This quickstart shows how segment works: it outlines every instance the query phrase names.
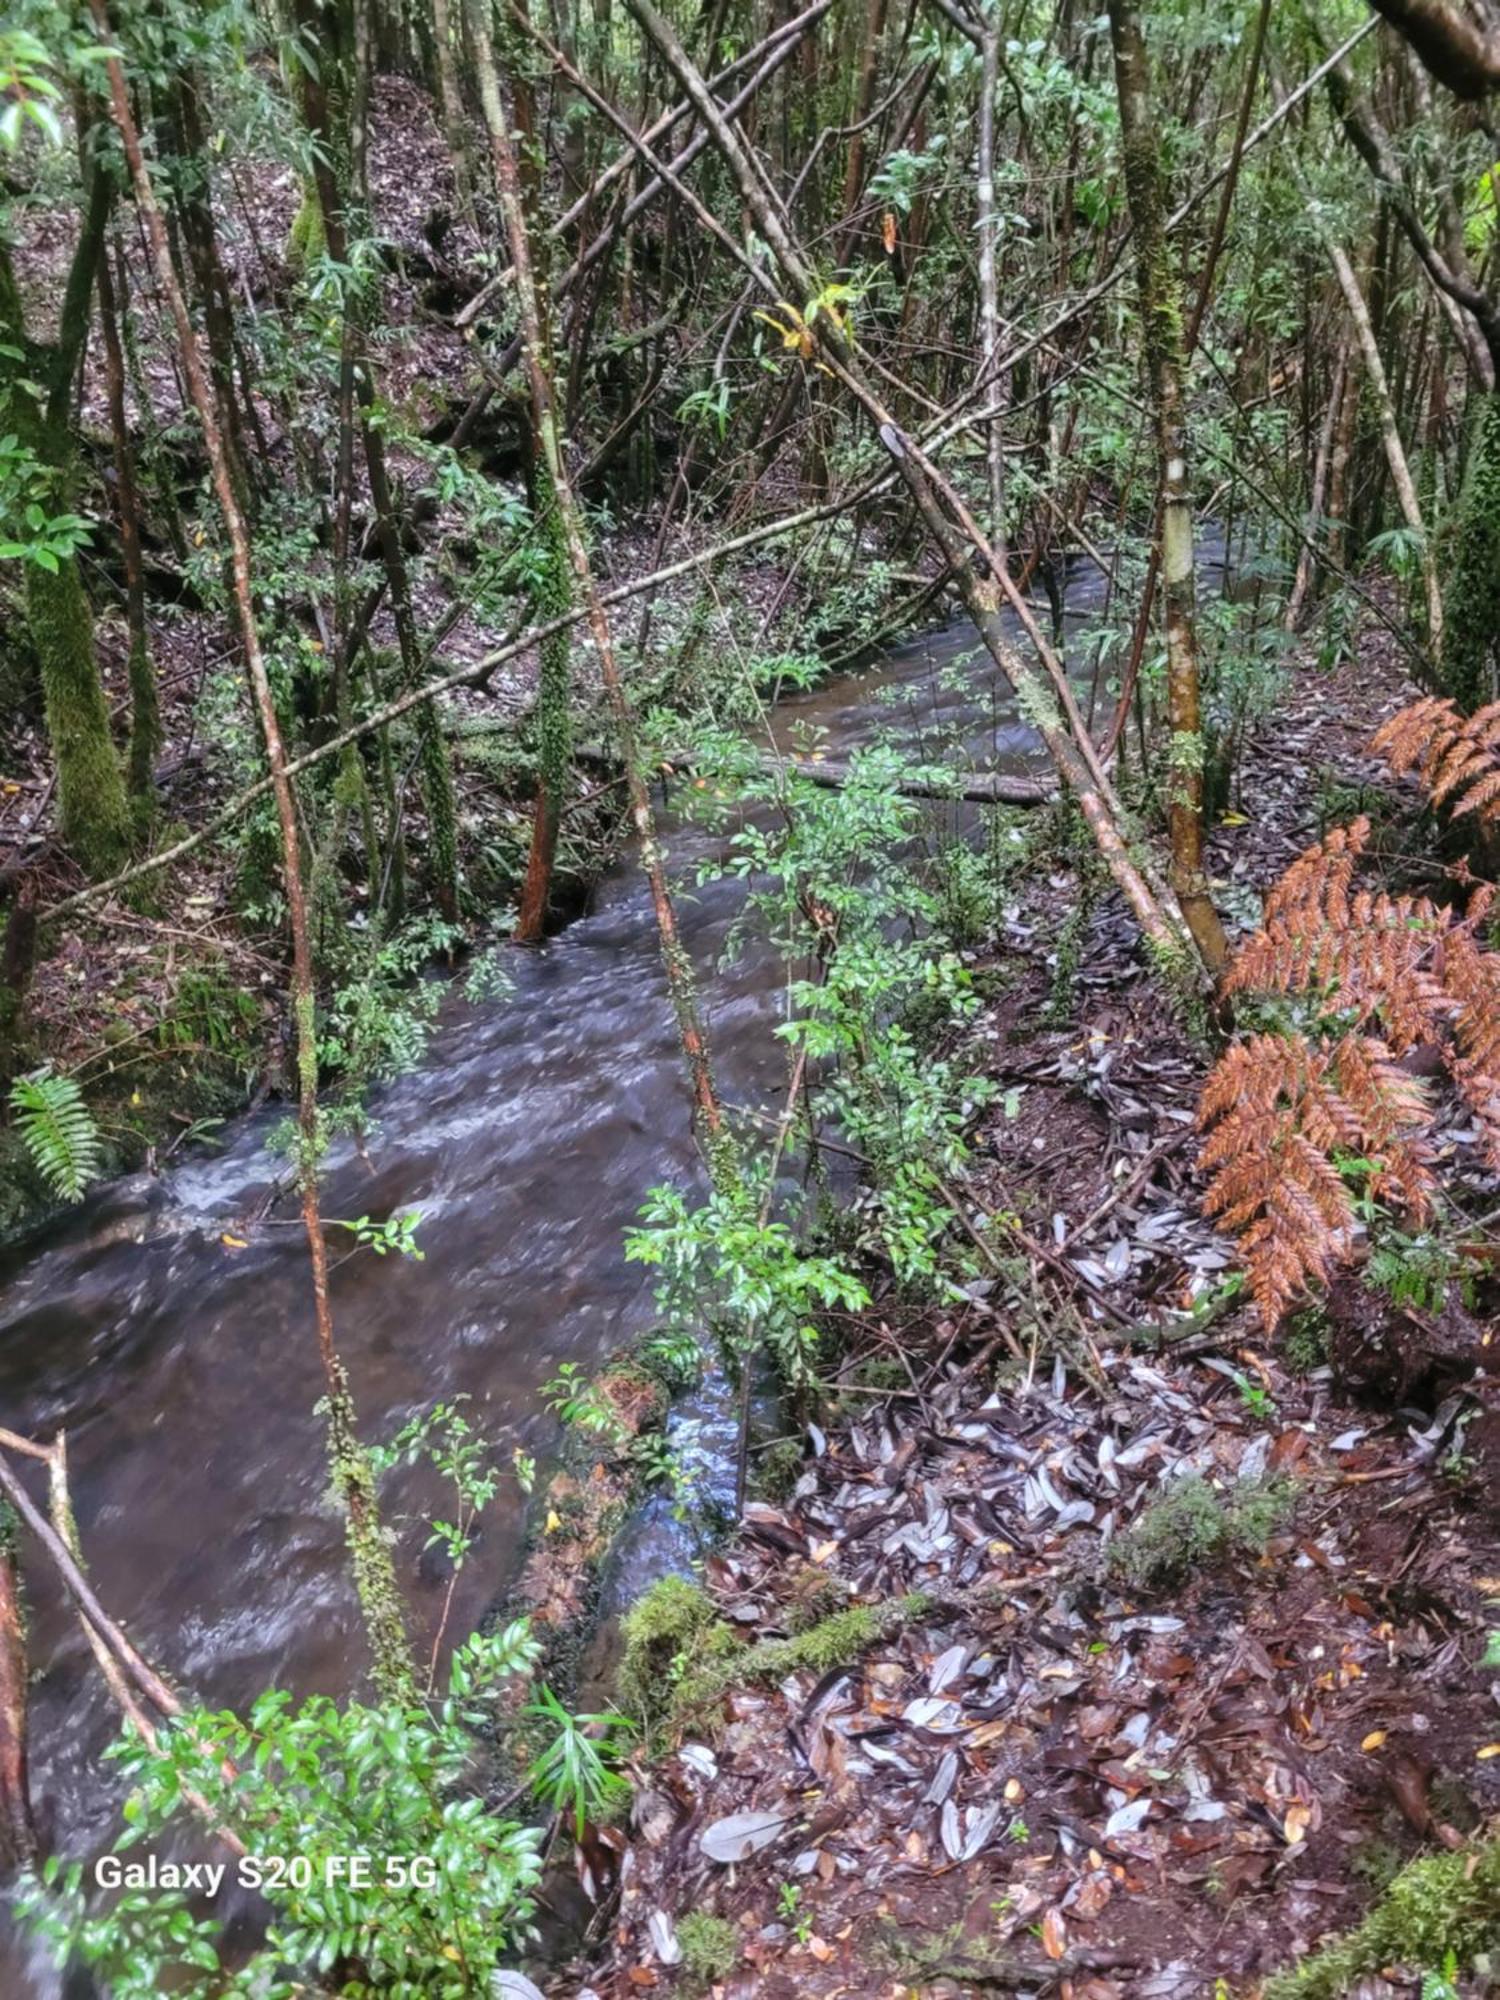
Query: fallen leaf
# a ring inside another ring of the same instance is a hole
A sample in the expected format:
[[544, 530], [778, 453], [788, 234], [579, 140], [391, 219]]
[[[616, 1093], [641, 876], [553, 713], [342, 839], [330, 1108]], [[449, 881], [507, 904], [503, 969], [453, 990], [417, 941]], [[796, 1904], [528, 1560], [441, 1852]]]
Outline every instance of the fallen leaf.
[[1375, 1730], [1366, 1735], [1361, 1742], [1362, 1751], [1371, 1752], [1380, 1748], [1387, 1741], [1387, 1732], [1383, 1730]]
[[699, 1841], [700, 1850], [711, 1860], [726, 1866], [743, 1860], [777, 1840], [791, 1815], [787, 1810], [775, 1811], [749, 1811], [731, 1815], [715, 1822], [706, 1828]]
[[1056, 1961], [1062, 1959], [1067, 1947], [1067, 1934], [1065, 1922], [1059, 1910], [1054, 1907], [1048, 1909], [1041, 1922], [1041, 1935], [1044, 1950], [1049, 1959]]

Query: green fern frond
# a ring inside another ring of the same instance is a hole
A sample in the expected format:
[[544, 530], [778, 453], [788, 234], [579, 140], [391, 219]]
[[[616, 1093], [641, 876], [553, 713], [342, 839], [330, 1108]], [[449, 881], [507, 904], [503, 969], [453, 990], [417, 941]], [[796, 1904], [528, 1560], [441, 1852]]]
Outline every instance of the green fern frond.
[[35, 1168], [51, 1193], [75, 1202], [99, 1170], [101, 1146], [98, 1130], [75, 1080], [42, 1069], [13, 1083], [8, 1100], [17, 1126]]

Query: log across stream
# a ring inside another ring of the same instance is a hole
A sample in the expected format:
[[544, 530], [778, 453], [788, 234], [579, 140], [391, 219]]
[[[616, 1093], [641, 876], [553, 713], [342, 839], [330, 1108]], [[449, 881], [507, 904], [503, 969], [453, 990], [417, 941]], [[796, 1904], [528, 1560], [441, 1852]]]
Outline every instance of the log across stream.
[[[216, 1705], [245, 1704], [269, 1684], [338, 1693], [362, 1655], [339, 1520], [328, 1503], [304, 1247], [298, 1228], [259, 1227], [240, 1248], [234, 1225], [283, 1170], [266, 1145], [279, 1113], [231, 1125], [219, 1145], [154, 1182], [118, 1182], [0, 1256], [0, 1421], [42, 1439], [67, 1428], [76, 1511], [96, 1588], [139, 1645], [179, 1686]], [[359, 1252], [336, 1264], [332, 1299], [365, 1434], [384, 1437], [433, 1400], [464, 1395], [505, 1462], [516, 1444], [546, 1461], [558, 1433], [539, 1391], [563, 1360], [588, 1366], [649, 1323], [651, 1274], [624, 1260], [623, 1237], [649, 1187], [697, 1177], [687, 1102], [644, 881], [627, 856], [598, 886], [588, 912], [542, 949], [512, 955], [510, 995], [481, 1005], [450, 996], [420, 1070], [379, 1092], [365, 1156], [340, 1143], [327, 1164], [325, 1213], [345, 1217], [418, 1210], [424, 1262]], [[798, 724], [823, 728], [829, 758], [842, 761], [877, 734], [894, 731], [930, 758], [962, 741], [976, 771], [1036, 776], [1035, 743], [968, 627], [958, 625], [890, 653], [875, 668], [784, 704], [774, 733], [785, 744]], [[92, 1853], [113, 1838], [119, 1796], [99, 1760], [116, 1727], [114, 1710], [48, 1576], [32, 1580], [33, 1784], [44, 1840], [70, 1854]], [[732, 878], [691, 887], [717, 840], [685, 829], [670, 841], [684, 933], [700, 973], [718, 1079], [728, 1102], [774, 1111], [784, 1079], [781, 976], [774, 956], [752, 943], [726, 967], [719, 959], [745, 892]], [[462, 1577], [449, 1632], [463, 1635], [513, 1580], [525, 1530], [525, 1502], [507, 1480]], [[401, 1558], [419, 1642], [431, 1635], [446, 1587], [420, 1554], [435, 1492], [413, 1473], [387, 1489], [391, 1518], [406, 1517]], [[733, 1418], [711, 1386], [674, 1416], [677, 1444], [722, 1484]], [[627, 1598], [680, 1550], [667, 1505], [654, 1503], [631, 1531], [613, 1587]], [[13, 2000], [55, 2000], [64, 1989], [32, 1948], [0, 1938], [0, 1991]], [[1084, 573], [1070, 586], [1069, 618], [1098, 615], [1101, 580]]]

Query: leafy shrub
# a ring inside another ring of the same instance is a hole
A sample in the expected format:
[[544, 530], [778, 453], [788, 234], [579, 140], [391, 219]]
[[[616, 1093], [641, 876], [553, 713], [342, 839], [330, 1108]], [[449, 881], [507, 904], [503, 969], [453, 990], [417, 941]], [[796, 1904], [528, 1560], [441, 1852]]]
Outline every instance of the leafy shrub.
[[[337, 1703], [320, 1695], [297, 1706], [283, 1689], [262, 1694], [245, 1721], [231, 1712], [192, 1711], [162, 1727], [156, 1748], [129, 1734], [111, 1752], [133, 1787], [118, 1848], [159, 1841], [194, 1796], [212, 1823], [234, 1829], [252, 1858], [307, 1857], [307, 1882], [263, 1868], [260, 1886], [273, 1911], [265, 1945], [232, 1974], [221, 1958], [216, 1924], [195, 1918], [178, 1892], [130, 1891], [103, 1914], [89, 1914], [78, 1863], [52, 1861], [19, 1889], [20, 1914], [65, 1960], [75, 1952], [117, 2000], [144, 2000], [163, 1992], [204, 2000], [230, 1994], [287, 2000], [334, 1973], [340, 1990], [380, 1994], [384, 2000], [480, 2000], [506, 1953], [529, 1931], [533, 1893], [541, 1873], [540, 1832], [500, 1818], [466, 1784], [479, 1728], [503, 1684], [532, 1663], [538, 1650], [521, 1621], [492, 1635], [472, 1637], [452, 1658], [446, 1695], [434, 1709]], [[327, 1865], [334, 1857], [369, 1856], [370, 1882], [358, 1887]]]

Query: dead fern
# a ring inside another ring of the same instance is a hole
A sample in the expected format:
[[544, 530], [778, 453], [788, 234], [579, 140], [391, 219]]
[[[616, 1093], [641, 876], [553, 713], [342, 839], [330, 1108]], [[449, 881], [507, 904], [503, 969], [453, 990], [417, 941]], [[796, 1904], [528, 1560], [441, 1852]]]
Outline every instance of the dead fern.
[[1450, 805], [1455, 816], [1473, 815], [1483, 827], [1500, 825], [1500, 703], [1492, 703], [1465, 717], [1452, 700], [1428, 697], [1401, 710], [1377, 731], [1370, 748], [1400, 774], [1414, 769], [1434, 805]]
[[[1237, 1239], [1255, 1302], [1268, 1327], [1352, 1254], [1356, 1214], [1352, 1184], [1418, 1223], [1429, 1218], [1438, 1189], [1426, 1136], [1433, 1116], [1425, 1091], [1402, 1064], [1419, 1049], [1435, 1049], [1473, 1116], [1487, 1164], [1500, 1171], [1500, 957], [1479, 939], [1495, 891], [1481, 887], [1462, 908], [1361, 887], [1356, 875], [1371, 829], [1363, 818], [1330, 834], [1295, 860], [1267, 899], [1262, 927], [1240, 950], [1224, 980], [1225, 993], [1289, 996], [1305, 1001], [1305, 1027], [1252, 1034], [1234, 1044], [1211, 1072], [1200, 1099], [1201, 1165], [1209, 1177], [1204, 1210]], [[1453, 745], [1433, 751], [1435, 728], [1425, 750], [1409, 732], [1394, 753], [1410, 762], [1437, 754], [1432, 769], [1439, 784], [1452, 768]]]
[[1209, 1076], [1200, 1105], [1200, 1122], [1208, 1131], [1199, 1162], [1211, 1176], [1203, 1207], [1223, 1229], [1236, 1235], [1253, 1296], [1266, 1323], [1272, 1326], [1313, 1283], [1327, 1283], [1335, 1264], [1351, 1255], [1356, 1217], [1351, 1190], [1334, 1162], [1341, 1155], [1369, 1160], [1371, 1190], [1419, 1217], [1430, 1211], [1433, 1182], [1419, 1135], [1429, 1116], [1421, 1087], [1399, 1070], [1388, 1047], [1374, 1038], [1347, 1036], [1330, 1046], [1317, 1046], [1300, 1035], [1259, 1034], [1233, 1046]]

